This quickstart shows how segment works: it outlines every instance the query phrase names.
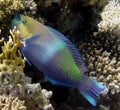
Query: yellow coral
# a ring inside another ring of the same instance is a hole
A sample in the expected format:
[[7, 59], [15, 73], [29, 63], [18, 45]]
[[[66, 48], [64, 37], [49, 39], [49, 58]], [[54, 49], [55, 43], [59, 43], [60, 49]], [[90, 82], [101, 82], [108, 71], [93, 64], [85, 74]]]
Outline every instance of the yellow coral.
[[35, 84], [31, 84], [31, 78], [29, 78], [24, 74], [23, 70], [25, 66], [25, 59], [23, 59], [19, 49], [18, 48], [19, 46], [23, 44], [19, 39], [19, 33], [16, 29], [16, 28], [12, 31], [10, 31], [11, 36], [9, 37], [9, 41], [5, 42], [4, 39], [1, 39], [0, 42], [4, 42], [4, 46], [2, 46], [2, 52], [0, 55], [0, 110], [39, 110], [54, 110], [52, 106], [49, 102], [50, 96], [51, 98], [52, 92], [50, 91], [42, 90], [42, 89], [39, 83]]
[[[22, 55], [19, 49], [18, 48], [21, 44], [22, 46], [22, 43], [19, 39], [19, 32], [15, 29], [12, 31], [10, 31], [11, 36], [9, 37], [9, 41], [5, 42], [4, 40], [4, 46], [0, 47], [2, 48], [2, 53], [0, 55], [0, 64], [1, 62], [0, 67], [0, 71], [7, 71], [14, 72], [12, 71], [16, 70], [20, 72], [23, 72], [23, 70], [25, 66], [25, 59], [22, 58]], [[3, 40], [4, 39], [0, 40], [3, 41]]]
[[19, 97], [15, 98], [11, 96], [6, 97], [4, 96], [0, 96], [0, 110], [26, 110], [26, 107], [24, 105], [24, 101], [21, 101], [17, 98]]
[[17, 11], [18, 13], [19, 10], [23, 10], [24, 8], [24, 4], [23, 6], [22, 0], [0, 0], [0, 21], [5, 17], [9, 15], [13, 14], [13, 12]]

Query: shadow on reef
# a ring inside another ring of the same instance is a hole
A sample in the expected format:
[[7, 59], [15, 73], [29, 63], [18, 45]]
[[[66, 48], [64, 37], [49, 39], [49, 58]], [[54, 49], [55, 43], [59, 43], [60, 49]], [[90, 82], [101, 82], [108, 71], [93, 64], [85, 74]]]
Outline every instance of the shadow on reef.
[[[50, 26], [54, 27], [60, 31], [62, 32], [69, 37], [69, 35], [71, 40], [72, 38], [72, 41], [76, 41], [82, 39], [84, 39], [85, 35], [87, 37], [98, 30], [97, 24], [101, 19], [100, 15], [96, 12], [94, 11], [94, 7], [92, 6], [81, 6], [81, 4], [82, 3], [78, 2], [69, 6], [68, 6], [65, 4], [58, 5], [57, 3], [52, 3], [50, 6], [46, 7], [43, 8], [42, 6], [38, 4], [37, 8], [38, 8], [36, 16], [40, 16], [47, 21], [44, 23]], [[96, 20], [97, 18], [98, 20]], [[97, 21], [97, 23], [95, 22]]]
[[53, 85], [48, 81], [47, 82], [47, 78], [46, 80], [42, 72], [40, 72], [37, 68], [36, 69], [33, 65], [32, 68], [27, 64], [25, 65], [27, 65], [25, 69], [26, 72], [27, 70], [26, 74], [27, 73], [26, 75], [30, 77], [32, 77], [32, 83], [35, 83], [40, 82], [40, 83], [42, 87], [42, 88], [46, 88], [47, 90], [51, 90], [53, 93], [53, 95], [51, 99], [52, 100], [56, 102], [57, 105], [58, 103], [58, 105], [67, 100], [68, 96], [70, 92], [70, 89], [66, 87]]

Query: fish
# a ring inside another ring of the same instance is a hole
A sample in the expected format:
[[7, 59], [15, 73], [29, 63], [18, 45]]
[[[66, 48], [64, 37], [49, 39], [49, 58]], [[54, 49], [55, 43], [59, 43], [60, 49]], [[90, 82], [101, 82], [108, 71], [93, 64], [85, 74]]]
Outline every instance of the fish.
[[36, 68], [44, 73], [44, 75], [53, 85], [64, 86], [76, 89], [84, 96], [91, 105], [96, 106], [97, 104], [99, 95], [106, 87], [103, 85], [90, 78], [86, 75], [84, 73], [88, 71], [87, 66], [80, 52], [72, 42], [63, 34], [57, 30], [49, 26], [45, 25], [30, 17], [19, 14], [15, 14], [11, 21], [11, 25], [12, 29], [15, 26], [20, 33], [20, 40], [25, 43], [23, 44], [25, 45], [20, 46], [21, 51], [26, 58], [29, 64], [33, 64]]

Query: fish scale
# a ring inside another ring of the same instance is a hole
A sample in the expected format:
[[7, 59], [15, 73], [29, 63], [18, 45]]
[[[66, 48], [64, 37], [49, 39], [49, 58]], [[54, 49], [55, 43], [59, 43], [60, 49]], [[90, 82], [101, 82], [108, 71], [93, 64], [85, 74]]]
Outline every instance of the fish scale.
[[21, 50], [23, 54], [26, 58], [29, 63], [31, 63], [37, 68], [44, 73], [45, 77], [53, 84], [55, 85], [71, 87], [76, 89], [94, 106], [96, 106], [98, 100], [98, 96], [106, 87], [100, 84], [94, 80], [90, 78], [84, 74], [87, 70], [87, 68], [82, 56], [78, 49], [75, 46], [70, 40], [61, 33], [51, 27], [44, 25], [33, 19], [27, 16], [16, 14], [11, 21], [12, 27], [16, 26], [16, 27], [20, 32], [20, 40], [24, 41], [24, 45], [20, 47]]
[[[79, 69], [72, 58], [72, 56], [66, 51], [62, 53], [64, 53], [64, 56], [63, 54], [59, 55], [59, 57], [57, 63], [56, 63], [60, 69], [61, 68], [65, 73], [70, 73], [68, 74], [67, 74], [70, 78], [76, 80], [80, 80], [82, 75], [81, 73], [80, 75], [80, 70]], [[71, 59], [69, 62], [68, 60], [71, 58]], [[68, 56], [69, 55], [71, 56]], [[61, 61], [63, 62], [60, 62]]]

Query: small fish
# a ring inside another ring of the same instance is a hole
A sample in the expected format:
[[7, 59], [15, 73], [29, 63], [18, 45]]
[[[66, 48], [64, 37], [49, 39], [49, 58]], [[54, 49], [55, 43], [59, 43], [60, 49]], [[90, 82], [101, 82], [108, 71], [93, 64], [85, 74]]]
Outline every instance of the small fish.
[[70, 40], [63, 35], [63, 34], [56, 30], [48, 26], [44, 25], [33, 19], [27, 16], [16, 14], [13, 18], [11, 22], [12, 27], [16, 26], [16, 27], [20, 32], [20, 40], [25, 42], [25, 45], [21, 46], [20, 48], [23, 54], [27, 59], [29, 63], [31, 63], [37, 68], [44, 73], [45, 77], [54, 85], [66, 86], [69, 87], [74, 88], [80, 91], [81, 94], [94, 106], [96, 106], [98, 98], [98, 96], [106, 87], [100, 84], [92, 79], [88, 77], [84, 74], [87, 70], [87, 68], [82, 56], [79, 51]]

